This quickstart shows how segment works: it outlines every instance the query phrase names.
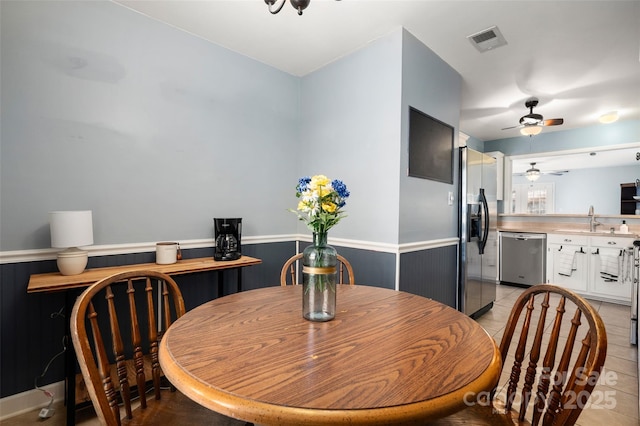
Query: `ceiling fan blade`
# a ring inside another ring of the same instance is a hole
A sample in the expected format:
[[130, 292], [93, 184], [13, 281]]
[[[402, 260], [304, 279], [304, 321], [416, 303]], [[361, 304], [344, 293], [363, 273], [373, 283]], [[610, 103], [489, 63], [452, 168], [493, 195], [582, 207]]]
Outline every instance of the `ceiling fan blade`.
[[505, 130], [519, 128], [523, 127], [523, 125], [516, 125], [518, 126], [514, 126], [503, 128], [500, 130]]
[[[542, 171], [541, 169], [540, 174], [543, 175], [548, 175], [561, 176], [565, 174], [571, 172], [568, 170], [558, 170]], [[514, 175], [519, 176], [525, 176], [527, 172], [524, 172], [520, 173], [514, 173]]]
[[543, 125], [545, 126], [549, 126], [562, 125], [564, 121], [562, 118], [555, 118], [557, 119], [552, 119], [544, 120]]

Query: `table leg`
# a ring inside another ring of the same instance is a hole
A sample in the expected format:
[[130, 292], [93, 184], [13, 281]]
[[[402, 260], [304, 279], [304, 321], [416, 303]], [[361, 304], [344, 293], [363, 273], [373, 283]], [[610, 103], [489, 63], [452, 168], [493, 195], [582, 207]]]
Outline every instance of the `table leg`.
[[[217, 297], [224, 297], [224, 284], [223, 277], [224, 279], [223, 270], [219, 270], [217, 273], [218, 289], [218, 293]], [[233, 268], [233, 270], [237, 271], [237, 275], [236, 290], [238, 293], [242, 291], [242, 268]]]
[[76, 388], [75, 384], [76, 366], [77, 359], [71, 338], [70, 325], [70, 317], [74, 302], [75, 290], [70, 290], [65, 292], [65, 315], [66, 327], [65, 325], [66, 341], [65, 368], [66, 373], [65, 390], [66, 418], [66, 425], [71, 426], [75, 425], [75, 417], [76, 409], [75, 398]]

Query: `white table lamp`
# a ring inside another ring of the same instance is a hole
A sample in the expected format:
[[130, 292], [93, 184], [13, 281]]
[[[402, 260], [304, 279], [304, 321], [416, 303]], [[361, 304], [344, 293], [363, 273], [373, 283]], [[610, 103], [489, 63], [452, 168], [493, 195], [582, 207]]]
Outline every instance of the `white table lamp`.
[[92, 211], [55, 211], [49, 213], [51, 237], [51, 246], [57, 248], [64, 248], [66, 249], [58, 253], [57, 260], [58, 268], [62, 275], [76, 275], [82, 273], [87, 265], [88, 255], [87, 251], [81, 250], [77, 247], [93, 245]]

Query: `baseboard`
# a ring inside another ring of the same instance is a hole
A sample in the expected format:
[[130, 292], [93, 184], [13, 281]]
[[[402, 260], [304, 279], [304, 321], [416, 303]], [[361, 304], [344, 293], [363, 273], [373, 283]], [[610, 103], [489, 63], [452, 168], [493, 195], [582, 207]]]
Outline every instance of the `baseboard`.
[[[0, 422], [12, 417], [48, 406], [50, 402], [50, 398], [45, 395], [42, 390], [35, 389], [16, 394], [0, 399]], [[61, 381], [40, 387], [40, 389], [46, 390], [52, 393], [54, 397], [54, 402], [63, 401], [64, 399], [65, 382]]]

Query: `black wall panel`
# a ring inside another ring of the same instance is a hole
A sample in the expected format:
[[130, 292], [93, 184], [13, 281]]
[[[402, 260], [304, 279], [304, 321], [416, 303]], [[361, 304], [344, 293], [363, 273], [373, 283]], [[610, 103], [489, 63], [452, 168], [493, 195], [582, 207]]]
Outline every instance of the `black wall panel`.
[[[65, 338], [65, 328], [70, 312], [65, 312], [65, 302], [71, 306], [82, 289], [51, 293], [26, 293], [30, 275], [58, 271], [55, 260], [0, 264], [0, 369], [2, 376], [0, 383], [0, 398], [35, 389], [35, 379], [40, 386], [64, 380], [64, 356], [59, 356], [51, 364], [44, 377], [40, 378], [46, 365], [53, 357], [64, 349], [73, 350], [72, 343]], [[285, 260], [295, 253], [295, 242], [278, 243], [243, 246], [243, 254], [262, 259], [263, 264], [242, 268], [242, 288], [246, 290], [279, 284], [280, 269]], [[238, 270], [227, 270], [221, 275], [216, 272], [205, 272], [174, 276], [180, 287], [188, 310], [218, 297], [218, 280], [223, 277], [223, 293], [228, 294], [236, 291]], [[155, 252], [90, 257], [87, 268], [93, 268], [155, 262]], [[183, 250], [183, 258], [213, 257], [213, 248]]]
[[456, 304], [457, 268], [457, 245], [449, 246], [401, 254], [400, 261], [400, 290], [430, 298], [455, 308]]
[[334, 246], [338, 252], [350, 262], [353, 268], [355, 281], [356, 284], [367, 285], [391, 289], [395, 289], [395, 254], [357, 249], [344, 247]]
[[[65, 303], [72, 304], [82, 289], [53, 293], [27, 293], [26, 289], [30, 275], [57, 271], [55, 260], [0, 264], [0, 369], [2, 376], [0, 383], [0, 398], [34, 389], [36, 377], [40, 386], [64, 380], [64, 356], [60, 356], [52, 362], [45, 376], [39, 378], [50, 359], [66, 347], [73, 351], [71, 342], [64, 341], [66, 322], [70, 313], [65, 311]], [[454, 306], [455, 302], [456, 250], [454, 246], [401, 255], [400, 289], [432, 298]], [[241, 269], [243, 291], [278, 285], [281, 268], [285, 261], [295, 253], [296, 243], [291, 241], [274, 243], [243, 245], [243, 254], [262, 259], [262, 264]], [[357, 284], [391, 288], [395, 286], [396, 254], [336, 246], [337, 251], [346, 257], [353, 266]], [[215, 271], [174, 276], [183, 294], [187, 309], [192, 309], [201, 304], [218, 297], [218, 282], [220, 275]], [[90, 257], [88, 268], [155, 262], [155, 254], [152, 252], [120, 255]], [[222, 274], [223, 282], [223, 293], [228, 294], [236, 291], [238, 271], [226, 271]], [[213, 256], [213, 248], [183, 250], [183, 258], [192, 258]]]

